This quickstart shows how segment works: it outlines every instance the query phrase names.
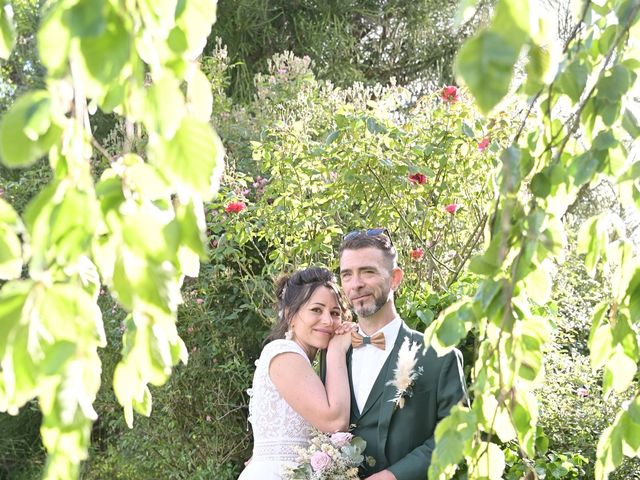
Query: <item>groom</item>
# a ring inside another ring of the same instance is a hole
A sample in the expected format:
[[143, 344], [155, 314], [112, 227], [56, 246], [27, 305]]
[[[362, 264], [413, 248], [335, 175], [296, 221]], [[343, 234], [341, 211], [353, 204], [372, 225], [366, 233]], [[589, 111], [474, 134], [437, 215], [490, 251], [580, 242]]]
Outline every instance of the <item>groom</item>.
[[[347, 353], [351, 392], [351, 408], [350, 423], [356, 426], [352, 432], [367, 441], [362, 476], [371, 480], [425, 480], [435, 445], [434, 432], [437, 423], [448, 414], [451, 408], [462, 399], [464, 378], [461, 373], [460, 354], [457, 350], [439, 358], [431, 347], [425, 351], [422, 334], [408, 328], [395, 310], [394, 294], [403, 279], [403, 271], [397, 266], [397, 254], [386, 228], [352, 232], [346, 235], [340, 247], [340, 274], [342, 286], [358, 316], [359, 332], [353, 335], [352, 349]], [[418, 343], [416, 367], [412, 372], [418, 375], [398, 404], [398, 389], [392, 384], [401, 346], [406, 339]]]

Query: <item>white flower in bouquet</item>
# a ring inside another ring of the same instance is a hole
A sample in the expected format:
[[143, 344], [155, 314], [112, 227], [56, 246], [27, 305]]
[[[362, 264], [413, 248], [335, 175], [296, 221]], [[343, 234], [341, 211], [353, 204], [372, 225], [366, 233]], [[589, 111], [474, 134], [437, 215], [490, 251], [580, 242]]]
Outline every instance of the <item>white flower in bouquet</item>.
[[412, 388], [414, 382], [422, 372], [422, 367], [419, 367], [416, 371], [415, 367], [417, 360], [417, 356], [420, 346], [417, 342], [410, 342], [408, 336], [404, 341], [399, 350], [397, 363], [394, 372], [394, 378], [386, 384], [396, 386], [396, 394], [390, 401], [395, 403], [396, 407], [403, 408], [406, 397], [411, 397], [413, 393]]
[[366, 445], [364, 440], [347, 432], [337, 432], [332, 435], [315, 430], [307, 448], [298, 447], [294, 450], [298, 453], [297, 466], [286, 468], [283, 476], [283, 480], [329, 480], [358, 479], [358, 467], [362, 462], [364, 458], [362, 454]]

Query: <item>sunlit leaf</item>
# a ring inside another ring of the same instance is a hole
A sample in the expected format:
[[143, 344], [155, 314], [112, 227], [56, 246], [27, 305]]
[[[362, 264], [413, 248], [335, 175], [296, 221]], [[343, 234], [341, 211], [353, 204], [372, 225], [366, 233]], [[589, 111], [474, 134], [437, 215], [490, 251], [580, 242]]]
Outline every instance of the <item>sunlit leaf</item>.
[[432, 456], [428, 474], [430, 478], [442, 478], [446, 473], [448, 478], [456, 471], [458, 463], [463, 459], [464, 455], [469, 454], [472, 437], [476, 429], [476, 416], [473, 412], [459, 405], [455, 405], [452, 409], [449, 415], [437, 424], [435, 432], [436, 446]]
[[482, 112], [487, 113], [502, 100], [507, 93], [511, 82], [513, 66], [518, 59], [519, 49], [513, 46], [505, 37], [498, 33], [485, 30], [464, 44], [460, 50], [455, 62], [455, 71], [469, 88]]
[[504, 407], [499, 405], [497, 401], [493, 395], [483, 395], [480, 397], [476, 397], [475, 402], [481, 403], [481, 409], [483, 417], [482, 423], [488, 433], [495, 432], [501, 442], [507, 442], [516, 438], [516, 432], [511, 422], [509, 413]]
[[0, 125], [0, 159], [5, 166], [12, 167], [25, 167], [30, 165], [46, 154], [51, 146], [59, 140], [62, 130], [57, 124], [51, 121], [52, 107], [50, 95], [44, 91], [33, 91], [19, 98], [2, 118]]
[[603, 390], [606, 396], [612, 389], [618, 393], [624, 392], [632, 382], [637, 370], [636, 361], [625, 354], [621, 348], [616, 348], [611, 356], [609, 357], [604, 365], [605, 371], [604, 370]]
[[97, 35], [87, 36], [80, 38], [80, 51], [87, 82], [88, 94], [97, 96], [106, 93], [109, 83], [116, 81], [130, 57], [131, 47], [131, 40], [127, 28], [129, 23], [109, 6], [105, 17], [106, 27]]
[[53, 75], [62, 75], [68, 68], [68, 59], [71, 40], [71, 33], [67, 24], [63, 20], [69, 2], [57, 2], [47, 11], [37, 35], [39, 52], [42, 63], [49, 71]]
[[4, 0], [0, 2], [0, 58], [4, 59], [8, 59], [15, 44], [16, 40], [16, 36], [15, 25], [13, 19], [13, 11], [11, 6], [8, 2]]
[[166, 75], [152, 84], [145, 98], [145, 104], [143, 120], [147, 128], [151, 131], [158, 132], [164, 139], [171, 139], [176, 133], [186, 112], [184, 104], [184, 99], [178, 81], [170, 75]]
[[469, 466], [469, 475], [473, 478], [479, 478], [493, 480], [499, 480], [503, 478], [502, 476], [506, 465], [504, 453], [499, 446], [493, 443], [485, 442], [479, 442], [474, 449], [474, 457]]
[[188, 47], [186, 55], [189, 59], [194, 60], [197, 55], [202, 51], [210, 34], [212, 25], [216, 19], [216, 12], [217, 0], [191, 0], [187, 1], [178, 2], [176, 13], [176, 22], [185, 34]]
[[188, 81], [187, 95], [188, 109], [190, 114], [195, 118], [202, 121], [209, 121], [212, 114], [212, 106], [213, 98], [211, 82], [201, 70], [197, 68], [193, 68]]
[[529, 457], [533, 458], [535, 454], [535, 443], [538, 414], [538, 405], [535, 396], [530, 392], [525, 392], [517, 391], [511, 409], [512, 417], [520, 445], [523, 450]]
[[452, 305], [443, 311], [436, 321], [432, 322], [427, 329], [424, 336], [426, 345], [430, 345], [437, 351], [440, 356], [453, 349], [469, 330], [475, 317], [471, 307], [463, 301]]
[[183, 120], [174, 137], [168, 140], [156, 139], [149, 153], [151, 161], [179, 186], [181, 191], [188, 193], [193, 192], [198, 194], [205, 200], [211, 199], [219, 181], [224, 153], [222, 143], [209, 124], [187, 116]]

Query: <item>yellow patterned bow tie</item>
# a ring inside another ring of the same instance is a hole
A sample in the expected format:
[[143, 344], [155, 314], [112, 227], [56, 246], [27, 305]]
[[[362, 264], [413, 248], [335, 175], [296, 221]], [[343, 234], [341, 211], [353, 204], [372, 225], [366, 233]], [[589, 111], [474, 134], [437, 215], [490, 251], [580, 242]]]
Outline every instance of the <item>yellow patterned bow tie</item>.
[[351, 334], [351, 342], [353, 348], [358, 348], [364, 345], [370, 344], [380, 349], [385, 350], [385, 338], [383, 332], [379, 332], [371, 337], [367, 336], [362, 337], [358, 332], [352, 331]]

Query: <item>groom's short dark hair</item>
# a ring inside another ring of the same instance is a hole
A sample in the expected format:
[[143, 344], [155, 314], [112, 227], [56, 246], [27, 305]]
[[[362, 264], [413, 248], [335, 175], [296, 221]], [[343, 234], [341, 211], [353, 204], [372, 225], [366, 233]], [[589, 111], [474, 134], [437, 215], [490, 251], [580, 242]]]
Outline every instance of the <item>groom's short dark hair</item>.
[[397, 266], [397, 253], [392, 241], [387, 230], [385, 228], [381, 233], [372, 235], [366, 231], [356, 231], [345, 235], [339, 249], [339, 257], [346, 250], [357, 250], [365, 248], [375, 248], [382, 251], [384, 255], [389, 261], [393, 268]]

